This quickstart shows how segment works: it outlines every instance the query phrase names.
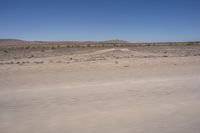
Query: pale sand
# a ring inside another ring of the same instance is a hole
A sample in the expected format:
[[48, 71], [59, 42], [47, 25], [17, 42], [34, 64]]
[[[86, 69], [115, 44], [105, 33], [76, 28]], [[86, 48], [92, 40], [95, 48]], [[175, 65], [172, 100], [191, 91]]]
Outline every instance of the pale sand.
[[[147, 58], [126, 58], [118, 60], [113, 59], [103, 60], [97, 60], [89, 62], [72, 62], [68, 64], [64, 62], [65, 57], [54, 57], [62, 62], [61, 63], [49, 62], [49, 60], [54, 60], [54, 58], [41, 58], [37, 59], [45, 62], [41, 64], [9, 65], [0, 65], [0, 133], [200, 133], [200, 56], [180, 57], [171, 57], [167, 58], [163, 57]], [[108, 52], [114, 49], [93, 52], [92, 54]], [[126, 52], [129, 50], [123, 49], [121, 50]]]

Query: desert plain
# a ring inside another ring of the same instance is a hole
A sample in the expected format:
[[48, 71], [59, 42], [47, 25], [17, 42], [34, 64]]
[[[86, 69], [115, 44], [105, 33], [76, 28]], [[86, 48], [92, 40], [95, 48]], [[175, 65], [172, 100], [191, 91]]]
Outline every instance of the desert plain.
[[16, 42], [5, 40], [0, 45], [0, 133], [101, 133], [200, 133], [200, 45], [161, 45], [157, 44], [153, 45], [139, 45], [97, 46], [85, 45], [85, 47], [76, 46], [72, 47], [61, 44], [55, 45], [34, 45], [35, 42], [23, 44], [25, 42]]

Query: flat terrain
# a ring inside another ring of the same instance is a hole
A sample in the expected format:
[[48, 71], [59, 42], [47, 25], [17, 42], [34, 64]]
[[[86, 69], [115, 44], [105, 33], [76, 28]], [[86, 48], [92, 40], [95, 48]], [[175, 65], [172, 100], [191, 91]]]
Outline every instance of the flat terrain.
[[78, 133], [200, 133], [200, 46], [137, 46], [132, 47], [128, 46], [126, 47], [76, 48], [60, 48], [44, 50], [40, 49], [6, 49], [2, 48], [0, 52], [0, 133]]

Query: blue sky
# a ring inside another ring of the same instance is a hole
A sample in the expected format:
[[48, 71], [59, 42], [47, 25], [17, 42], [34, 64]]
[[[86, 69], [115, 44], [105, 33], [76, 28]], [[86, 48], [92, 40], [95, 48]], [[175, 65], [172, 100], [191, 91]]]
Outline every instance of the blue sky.
[[135, 42], [176, 41], [196, 41], [200, 40], [200, 0], [0, 0], [0, 38], [14, 38], [28, 40], [100, 40], [121, 39]]

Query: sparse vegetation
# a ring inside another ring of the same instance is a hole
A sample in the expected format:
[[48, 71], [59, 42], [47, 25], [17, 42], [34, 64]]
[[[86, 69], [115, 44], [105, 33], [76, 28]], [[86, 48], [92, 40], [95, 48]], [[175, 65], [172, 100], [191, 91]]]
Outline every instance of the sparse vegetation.
[[8, 51], [6, 50], [4, 50], [4, 53], [8, 53]]

